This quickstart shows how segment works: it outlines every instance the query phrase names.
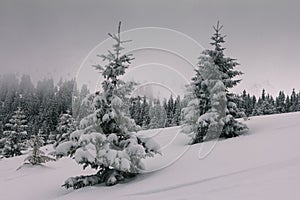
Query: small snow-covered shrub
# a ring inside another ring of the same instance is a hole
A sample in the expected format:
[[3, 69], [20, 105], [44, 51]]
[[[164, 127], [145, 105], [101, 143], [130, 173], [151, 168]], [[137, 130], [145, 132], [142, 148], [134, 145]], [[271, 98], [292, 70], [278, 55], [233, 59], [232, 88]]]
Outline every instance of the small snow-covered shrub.
[[47, 156], [45, 154], [40, 148], [43, 144], [43, 141], [40, 135], [38, 133], [37, 135], [33, 135], [30, 141], [30, 146], [31, 144], [32, 149], [28, 157], [24, 160], [25, 162], [33, 165], [37, 165], [51, 161], [55, 161], [55, 159]]

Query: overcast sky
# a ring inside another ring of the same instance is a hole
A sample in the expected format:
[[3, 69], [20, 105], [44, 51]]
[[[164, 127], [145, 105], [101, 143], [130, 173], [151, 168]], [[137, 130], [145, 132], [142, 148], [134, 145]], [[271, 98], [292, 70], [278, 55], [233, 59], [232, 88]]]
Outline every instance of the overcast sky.
[[209, 48], [209, 39], [213, 31], [211, 27], [219, 19], [224, 26], [223, 32], [226, 36], [227, 55], [237, 58], [241, 65], [239, 69], [245, 73], [242, 78], [243, 82], [235, 91], [245, 89], [256, 94], [264, 87], [271, 93], [276, 94], [280, 90], [286, 90], [289, 94], [293, 87], [300, 90], [300, 47], [300, 22], [299, 1], [255, 0], [250, 1], [232, 0], [215, 1], [187, 0], [183, 1], [167, 0], [162, 1], [154, 0], [150, 1], [134, 0], [125, 1], [59, 0], [0, 0], [0, 73], [11, 72], [28, 73], [36, 80], [46, 76], [61, 77], [74, 77], [85, 56], [99, 43], [107, 38], [107, 33], [115, 31], [119, 19], [123, 22], [123, 30], [128, 30], [133, 28], [153, 26], [173, 29], [189, 35], [206, 48]]

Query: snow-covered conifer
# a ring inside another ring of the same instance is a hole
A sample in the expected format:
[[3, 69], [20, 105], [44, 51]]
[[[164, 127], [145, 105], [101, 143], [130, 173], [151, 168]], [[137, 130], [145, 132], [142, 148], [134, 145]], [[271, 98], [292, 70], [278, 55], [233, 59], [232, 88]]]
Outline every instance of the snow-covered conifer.
[[292, 93], [290, 97], [290, 103], [291, 105], [289, 109], [290, 112], [295, 112], [297, 111], [299, 106], [298, 104], [298, 102], [299, 104], [297, 95], [294, 88], [292, 91]]
[[75, 189], [94, 184], [104, 183], [109, 186], [116, 184], [120, 181], [133, 176], [144, 169], [142, 159], [159, 152], [159, 146], [149, 138], [140, 137], [135, 133], [137, 127], [134, 121], [129, 114], [129, 96], [133, 89], [134, 84], [130, 82], [125, 82], [119, 78], [124, 75], [132, 60], [131, 55], [122, 53], [124, 41], [120, 40], [120, 25], [119, 23], [118, 34], [108, 34], [116, 43], [113, 46], [113, 51], [108, 51], [108, 55], [101, 55], [104, 61], [108, 61], [106, 65], [96, 65], [95, 68], [100, 72], [104, 79], [102, 83], [102, 90], [91, 95], [94, 108], [94, 112], [81, 120], [80, 125], [80, 129], [72, 133], [70, 137], [70, 141], [61, 144], [56, 148], [62, 153], [73, 154], [76, 162], [84, 167], [90, 166], [90, 167], [98, 170], [97, 174], [88, 176], [81, 176], [69, 178], [64, 185], [67, 188], [71, 187]]
[[[199, 68], [196, 70], [200, 77], [195, 77], [192, 85], [190, 90], [187, 94], [186, 98], [190, 98], [188, 105], [183, 111], [185, 116], [185, 123], [183, 127], [183, 132], [191, 134], [192, 138], [192, 143], [197, 143], [202, 142], [206, 140], [216, 138], [221, 135], [221, 132], [224, 125], [225, 116], [226, 108], [226, 99], [225, 86], [221, 80], [222, 72], [219, 71], [217, 66], [213, 62], [212, 58], [208, 55], [208, 51], [204, 51], [199, 59]], [[200, 93], [195, 93], [196, 91], [200, 91]]]
[[199, 58], [196, 74], [191, 83], [187, 88], [186, 101], [188, 102], [187, 107], [183, 109], [184, 119], [183, 132], [192, 135], [193, 138], [192, 143], [196, 143], [215, 138], [220, 136], [225, 138], [237, 136], [243, 133], [247, 129], [245, 125], [234, 119], [240, 113], [236, 104], [234, 102], [236, 97], [228, 90], [236, 85], [241, 81], [233, 78], [242, 73], [233, 69], [239, 64], [234, 59], [225, 57], [224, 52], [225, 48], [221, 47], [224, 42], [224, 37], [219, 33], [223, 26], [219, 26], [219, 21], [216, 27], [214, 27], [215, 32], [211, 39], [212, 39], [211, 45], [215, 48], [212, 50], [204, 50]]
[[165, 127], [166, 119], [167, 116], [166, 115], [165, 109], [160, 105], [160, 101], [158, 99], [154, 99], [154, 104], [150, 109], [149, 115], [151, 120], [150, 121], [149, 127], [150, 129], [161, 128]]
[[18, 108], [14, 113], [14, 114], [7, 124], [5, 125], [7, 130], [3, 132], [6, 138], [5, 141], [5, 145], [3, 151], [4, 156], [7, 157], [11, 157], [21, 155], [21, 151], [25, 146], [25, 141], [27, 136], [27, 132], [26, 130], [27, 126], [27, 122], [26, 117], [20, 107], [18, 107]]
[[140, 126], [144, 125], [143, 124], [143, 120], [142, 120], [143, 118], [141, 114], [142, 112], [142, 106], [141, 97], [139, 96], [135, 97], [131, 97], [130, 100], [130, 105], [129, 110], [131, 118], [134, 119], [135, 123]]
[[174, 112], [174, 100], [172, 95], [171, 95], [167, 103], [166, 110], [167, 118], [166, 123], [166, 127], [169, 127], [173, 125], [172, 122], [173, 122]]
[[173, 126], [179, 126], [181, 123], [181, 110], [182, 112], [181, 103], [180, 96], [177, 96], [177, 97], [174, 104], [174, 112], [172, 122]]
[[276, 109], [278, 113], [284, 113], [286, 111], [285, 108], [285, 95], [283, 91], [280, 91], [278, 97], [276, 99]]
[[69, 140], [70, 136], [70, 134], [76, 130], [76, 122], [70, 113], [71, 112], [66, 112], [68, 113], [65, 113], [60, 116], [59, 123], [57, 129], [56, 142], [54, 143], [54, 147], [56, 147], [61, 143]]
[[32, 149], [28, 157], [24, 160], [25, 162], [33, 165], [37, 165], [48, 162], [48, 161], [52, 161], [56, 160], [52, 158], [45, 155], [45, 153], [39, 148], [44, 145], [43, 144], [44, 142], [42, 137], [40, 134], [36, 134], [31, 137], [30, 144], [32, 148]]
[[267, 95], [264, 89], [263, 88], [262, 93], [261, 97], [258, 100], [257, 104], [256, 104], [254, 109], [253, 111], [253, 115], [268, 115], [273, 114], [277, 112], [277, 110], [275, 106], [275, 102], [272, 96], [268, 94]]

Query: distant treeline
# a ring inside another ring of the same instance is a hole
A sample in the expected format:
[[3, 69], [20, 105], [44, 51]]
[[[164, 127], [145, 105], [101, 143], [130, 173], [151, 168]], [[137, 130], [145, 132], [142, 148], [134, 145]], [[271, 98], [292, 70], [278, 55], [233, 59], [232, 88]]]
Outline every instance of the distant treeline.
[[273, 114], [292, 112], [295, 112], [300, 111], [300, 92], [296, 93], [295, 89], [293, 89], [290, 95], [286, 95], [284, 91], [279, 91], [279, 94], [275, 97], [267, 93], [266, 93], [265, 89], [263, 89], [261, 95], [257, 98], [256, 96], [252, 95], [252, 96], [244, 90], [242, 94], [241, 95], [237, 95], [236, 102], [237, 107], [246, 114], [246, 116], [268, 115]]
[[[29, 75], [23, 75], [19, 77], [15, 74], [5, 74], [0, 76], [0, 138], [3, 138], [3, 132], [6, 128], [5, 126], [19, 107], [26, 117], [28, 137], [39, 132], [43, 132], [45, 136], [56, 135], [59, 120], [61, 115], [69, 112], [77, 122], [78, 124], [82, 118], [88, 115], [90, 111], [83, 102], [90, 93], [86, 85], [84, 85], [78, 90], [75, 79], [67, 80], [61, 80], [55, 85], [53, 78], [44, 79], [39, 81], [34, 85]], [[171, 97], [167, 100], [166, 98], [161, 104], [159, 99], [153, 99], [149, 100], [146, 96], [142, 97], [139, 96], [130, 98], [129, 105], [129, 113], [136, 123], [144, 129], [153, 128], [159, 128], [180, 125], [181, 119], [181, 113], [182, 103], [179, 96], [176, 98]], [[45, 138], [46, 141], [50, 138]]]
[[[5, 125], [19, 106], [25, 114], [28, 126], [27, 131], [29, 136], [40, 131], [48, 135], [56, 133], [60, 115], [70, 112], [74, 119], [78, 122], [88, 114], [87, 108], [82, 106], [82, 102], [90, 92], [85, 84], [78, 90], [75, 80], [60, 80], [56, 85], [53, 79], [49, 78], [38, 81], [36, 85], [33, 84], [29, 75], [23, 75], [19, 77], [15, 74], [6, 74], [0, 76], [0, 138], [3, 137], [3, 131], [5, 131]], [[130, 98], [129, 107], [129, 114], [141, 128], [145, 129], [160, 128], [181, 125], [182, 117], [182, 109], [188, 103], [181, 100], [180, 96], [174, 97], [172, 96], [168, 99], [164, 99], [161, 103], [159, 99], [149, 99], [145, 96], [142, 97], [138, 96]], [[246, 116], [251, 116], [290, 112], [300, 111], [300, 92], [296, 93], [294, 88], [290, 95], [286, 95], [283, 91], [279, 92], [278, 96], [274, 97], [267, 93], [263, 90], [261, 96], [257, 97], [244, 91], [241, 95], [236, 95], [235, 102], [238, 108], [245, 113]], [[240, 117], [244, 116], [241, 113]]]

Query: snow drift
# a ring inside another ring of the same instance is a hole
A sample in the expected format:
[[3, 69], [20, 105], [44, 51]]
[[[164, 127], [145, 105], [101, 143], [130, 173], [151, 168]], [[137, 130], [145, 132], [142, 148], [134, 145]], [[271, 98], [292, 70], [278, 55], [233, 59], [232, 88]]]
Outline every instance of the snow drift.
[[[63, 158], [56, 162], [50, 162], [42, 166], [31, 167], [25, 166], [16, 170], [23, 162], [26, 155], [0, 160], [0, 199], [21, 200], [50, 200], [109, 199], [136, 200], [171, 199], [249, 199], [273, 199], [299, 199], [300, 195], [298, 188], [300, 184], [300, 153], [299, 149], [300, 143], [300, 113], [289, 113], [278, 115], [253, 117], [246, 123], [250, 130], [247, 135], [220, 141], [213, 141], [191, 146], [187, 145], [188, 139], [185, 135], [179, 133], [179, 127], [141, 131], [142, 135], [152, 136], [161, 145], [162, 155], [151, 158], [145, 160], [146, 169], [144, 174], [140, 175], [132, 181], [111, 187], [107, 187], [99, 185], [76, 190], [67, 190], [61, 187], [63, 183], [68, 177], [80, 174], [91, 174], [95, 172], [90, 169], [84, 171], [71, 158]], [[207, 155], [199, 160], [199, 155], [208, 148]], [[52, 150], [48, 147], [43, 147], [47, 152]], [[214, 147], [212, 151], [208, 151], [210, 147]]]

